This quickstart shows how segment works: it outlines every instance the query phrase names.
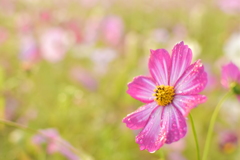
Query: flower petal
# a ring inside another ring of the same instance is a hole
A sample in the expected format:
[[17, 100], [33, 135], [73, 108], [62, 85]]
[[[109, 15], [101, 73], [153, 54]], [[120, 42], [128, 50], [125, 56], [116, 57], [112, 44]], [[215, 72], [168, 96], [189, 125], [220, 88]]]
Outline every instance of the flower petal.
[[176, 44], [172, 51], [172, 55], [171, 59], [172, 61], [171, 66], [172, 64], [171, 68], [170, 85], [173, 86], [174, 86], [176, 82], [184, 72], [189, 65], [190, 65], [192, 58], [192, 52], [190, 48], [189, 49], [187, 45], [184, 45], [184, 42], [179, 42], [181, 43]]
[[166, 141], [165, 143], [169, 144], [173, 142], [177, 141], [185, 136], [187, 132], [187, 128], [186, 121], [184, 117], [180, 111], [176, 108], [170, 104], [164, 108], [163, 115], [162, 119], [163, 123], [161, 127], [163, 128], [161, 129], [167, 128], [165, 129], [167, 133], [166, 137]]
[[134, 98], [141, 101], [141, 102], [145, 103], [149, 103], [153, 101], [154, 100], [154, 96], [152, 95], [154, 92], [155, 87], [156, 89], [156, 85], [155, 82], [151, 79], [153, 78], [142, 76], [138, 76], [133, 79], [133, 81], [128, 84], [128, 88], [127, 93], [133, 97]]
[[166, 139], [166, 132], [164, 128], [161, 128], [160, 124], [161, 122], [161, 118], [163, 107], [157, 107], [152, 113], [146, 125], [142, 131], [136, 137], [136, 144], [137, 142], [140, 146], [140, 150], [142, 150], [146, 149], [150, 152], [153, 152], [157, 150], [165, 143]]
[[197, 94], [202, 91], [205, 87], [207, 83], [207, 74], [204, 70], [204, 68], [199, 59], [198, 61], [188, 67], [181, 77], [180, 77], [176, 83], [175, 88], [175, 94]]
[[131, 129], [138, 129], [143, 128], [146, 124], [150, 116], [150, 115], [154, 109], [158, 106], [156, 102], [151, 102], [153, 103], [150, 103], [139, 108], [139, 109], [132, 113], [128, 115], [123, 120], [124, 123], [126, 123], [127, 127]]
[[181, 138], [185, 136], [187, 131], [187, 127], [186, 122], [184, 117], [179, 110], [170, 104], [170, 105], [163, 107], [161, 106], [155, 109], [152, 113], [146, 125], [142, 131], [136, 137], [136, 142], [141, 145], [140, 146], [140, 150], [142, 150], [146, 149], [150, 152], [153, 152], [157, 150], [165, 143], [171, 143], [177, 141]]
[[197, 94], [195, 95], [175, 95], [173, 102], [174, 107], [176, 107], [182, 114], [182, 115], [186, 117], [190, 111], [192, 109], [198, 105], [198, 104], [203, 103], [207, 100], [207, 97], [203, 95], [199, 95]]
[[236, 82], [240, 81], [240, 72], [237, 66], [231, 62], [230, 63], [222, 67], [222, 73], [221, 82], [224, 87], [229, 88], [230, 83], [232, 82]]
[[169, 70], [171, 63], [170, 57], [168, 52], [166, 50], [162, 49], [158, 49], [156, 50], [151, 50], [151, 53], [148, 65], [149, 66], [149, 70], [153, 78], [158, 84], [159, 85], [168, 85], [169, 75]]

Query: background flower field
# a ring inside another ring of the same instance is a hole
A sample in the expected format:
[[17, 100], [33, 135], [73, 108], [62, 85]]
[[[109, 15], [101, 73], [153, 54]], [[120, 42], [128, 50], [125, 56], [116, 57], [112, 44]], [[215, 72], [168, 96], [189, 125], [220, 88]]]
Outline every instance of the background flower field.
[[[163, 147], [154, 153], [140, 151], [135, 139], [140, 130], [133, 131], [126, 127], [122, 120], [126, 115], [136, 110], [142, 103], [130, 97], [126, 92], [128, 83], [137, 75], [149, 75], [148, 67], [148, 60], [151, 49], [166, 48], [171, 54], [171, 50], [176, 43], [183, 41], [192, 49], [194, 61], [201, 59], [208, 74], [208, 83], [206, 89], [201, 93], [208, 97], [207, 102], [192, 110], [200, 145], [201, 153], [204, 146], [210, 119], [215, 106], [227, 91], [221, 84], [221, 66], [231, 61], [240, 67], [240, 0], [232, 0], [194, 1], [188, 0], [182, 1], [172, 0], [168, 1], [160, 0], [55, 0], [0, 0], [0, 118], [11, 121], [30, 128], [26, 130], [16, 127], [0, 124], [0, 159], [7, 160], [114, 160], [161, 160], [191, 160], [196, 159], [196, 152], [194, 139], [189, 120], [187, 120], [188, 130], [186, 137], [175, 143]], [[234, 95], [223, 104], [214, 129], [214, 134], [210, 149], [209, 159], [226, 160], [237, 160], [240, 156], [239, 142], [240, 132], [240, 103]]]

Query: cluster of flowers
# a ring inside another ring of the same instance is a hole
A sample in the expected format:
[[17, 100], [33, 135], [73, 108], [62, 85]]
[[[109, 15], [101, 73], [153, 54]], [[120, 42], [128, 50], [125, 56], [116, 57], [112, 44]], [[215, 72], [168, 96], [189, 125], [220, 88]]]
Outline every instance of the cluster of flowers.
[[[207, 83], [207, 74], [204, 69], [204, 67], [200, 60], [197, 61], [191, 65], [192, 56], [192, 52], [190, 48], [182, 42], [180, 42], [173, 48], [171, 56], [167, 51], [163, 49], [151, 50], [151, 53], [148, 64], [149, 70], [151, 76], [139, 76], [134, 78], [132, 82], [129, 83], [127, 93], [134, 98], [146, 104], [134, 112], [126, 116], [123, 121], [129, 128], [134, 130], [139, 129], [143, 129], [136, 137], [136, 141], [140, 146], [141, 151], [145, 149], [150, 152], [154, 152], [162, 147], [165, 143], [168, 144], [179, 140], [185, 136], [187, 132], [187, 128], [186, 119], [191, 109], [195, 108], [198, 104], [204, 103], [207, 99], [207, 97], [199, 94], [205, 87]], [[232, 63], [222, 66], [222, 85], [227, 88], [232, 90], [237, 96], [240, 101], [240, 71], [236, 65]]]

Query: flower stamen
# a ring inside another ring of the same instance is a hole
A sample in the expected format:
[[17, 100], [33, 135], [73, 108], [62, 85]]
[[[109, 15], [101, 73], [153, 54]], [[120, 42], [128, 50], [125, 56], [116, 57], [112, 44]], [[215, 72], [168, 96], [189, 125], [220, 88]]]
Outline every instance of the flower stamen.
[[153, 96], [157, 97], [154, 100], [159, 104], [157, 105], [164, 106], [165, 106], [172, 102], [173, 99], [175, 94], [174, 92], [174, 88], [175, 87], [171, 86], [160, 85], [155, 88], [157, 89], [154, 89], [155, 94], [154, 92]]

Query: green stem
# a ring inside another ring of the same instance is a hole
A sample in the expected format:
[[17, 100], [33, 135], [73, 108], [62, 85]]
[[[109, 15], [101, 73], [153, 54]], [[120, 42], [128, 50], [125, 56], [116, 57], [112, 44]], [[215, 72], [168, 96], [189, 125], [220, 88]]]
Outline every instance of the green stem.
[[189, 115], [191, 123], [192, 129], [194, 136], [194, 138], [196, 146], [197, 154], [197, 160], [200, 160], [200, 153], [198, 140], [195, 127], [193, 119], [191, 113]]
[[232, 92], [230, 91], [228, 92], [227, 92], [219, 102], [216, 107], [214, 111], [210, 120], [209, 128], [208, 131], [206, 140], [203, 153], [203, 157], [202, 160], [206, 160], [208, 155], [210, 145], [212, 137], [213, 130], [216, 119], [219, 112], [223, 103], [226, 99], [226, 98], [230, 96]]
[[160, 149], [160, 160], [165, 160], [164, 155], [164, 153], [162, 149]]
[[14, 122], [2, 119], [0, 119], [0, 123], [5, 124], [5, 125], [17, 128], [29, 131], [29, 132], [36, 133], [37, 132], [38, 134], [38, 131], [35, 131], [35, 130], [22, 125]]

